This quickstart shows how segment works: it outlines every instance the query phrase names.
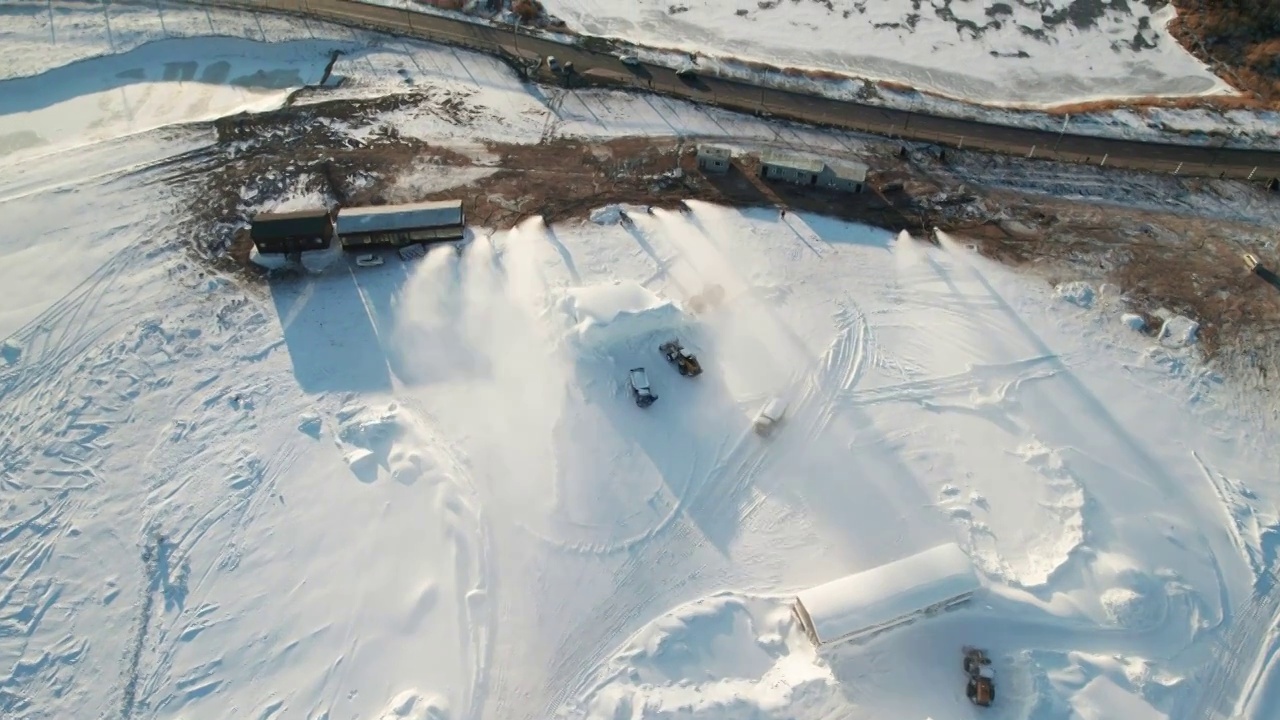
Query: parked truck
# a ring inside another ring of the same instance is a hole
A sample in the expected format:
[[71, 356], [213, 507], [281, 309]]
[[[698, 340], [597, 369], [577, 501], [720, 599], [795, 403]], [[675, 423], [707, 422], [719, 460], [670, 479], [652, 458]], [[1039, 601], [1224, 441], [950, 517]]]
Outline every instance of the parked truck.
[[643, 367], [634, 368], [629, 371], [629, 384], [635, 403], [642, 408], [646, 408], [653, 404], [657, 397], [653, 392], [646, 371]]

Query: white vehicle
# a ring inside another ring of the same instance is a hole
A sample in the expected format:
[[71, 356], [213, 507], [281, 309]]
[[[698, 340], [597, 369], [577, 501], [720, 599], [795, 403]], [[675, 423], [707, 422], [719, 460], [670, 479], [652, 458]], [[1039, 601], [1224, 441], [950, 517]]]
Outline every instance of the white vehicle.
[[787, 403], [781, 398], [776, 396], [769, 399], [754, 419], [753, 428], [756, 433], [762, 436], [769, 436], [784, 417], [787, 410]]
[[356, 257], [356, 264], [361, 267], [373, 267], [383, 265], [383, 260], [380, 256], [373, 254], [363, 254]]
[[640, 59], [635, 54], [621, 54], [618, 59], [622, 64], [629, 66], [636, 66], [640, 65]]
[[657, 397], [653, 392], [646, 372], [643, 367], [634, 368], [629, 371], [629, 383], [634, 400], [637, 405], [642, 408], [646, 408], [651, 405], [656, 401]]
[[1246, 266], [1250, 272], [1255, 272], [1260, 264], [1259, 260], [1253, 253], [1244, 253], [1242, 257]]
[[559, 73], [561, 69], [559, 62], [555, 57], [550, 55], [546, 57], [546, 62], [549, 70], [554, 73]]

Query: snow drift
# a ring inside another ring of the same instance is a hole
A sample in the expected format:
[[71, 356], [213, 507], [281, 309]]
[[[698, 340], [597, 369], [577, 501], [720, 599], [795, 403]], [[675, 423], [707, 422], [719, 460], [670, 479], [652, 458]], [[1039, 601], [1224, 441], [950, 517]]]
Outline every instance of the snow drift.
[[558, 306], [570, 323], [569, 337], [577, 344], [585, 348], [604, 348], [674, 331], [684, 323], [683, 311], [673, 301], [663, 299], [634, 281], [627, 280], [606, 284], [590, 285], [567, 290]]

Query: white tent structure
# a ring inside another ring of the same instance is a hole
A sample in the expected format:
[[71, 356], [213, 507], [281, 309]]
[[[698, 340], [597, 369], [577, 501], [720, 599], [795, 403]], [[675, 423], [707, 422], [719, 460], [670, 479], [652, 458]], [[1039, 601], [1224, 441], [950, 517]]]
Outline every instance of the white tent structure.
[[794, 603], [793, 612], [808, 636], [819, 647], [872, 634], [909, 622], [917, 616], [938, 613], [966, 601], [981, 587], [969, 557], [953, 542], [800, 592]]

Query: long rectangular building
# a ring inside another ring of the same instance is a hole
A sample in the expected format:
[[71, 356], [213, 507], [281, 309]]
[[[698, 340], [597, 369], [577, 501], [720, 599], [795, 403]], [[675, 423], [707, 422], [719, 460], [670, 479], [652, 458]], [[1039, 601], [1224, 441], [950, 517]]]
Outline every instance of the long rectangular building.
[[458, 240], [464, 237], [465, 216], [461, 200], [449, 200], [369, 207], [343, 208], [337, 213], [336, 232], [343, 248], [360, 248], [374, 246], [386, 246], [401, 247], [412, 244]]
[[875, 634], [909, 622], [920, 617], [938, 613], [966, 602], [981, 586], [968, 556], [957, 544], [950, 543], [803, 591], [796, 596], [793, 611], [801, 626], [814, 644], [820, 647]]

